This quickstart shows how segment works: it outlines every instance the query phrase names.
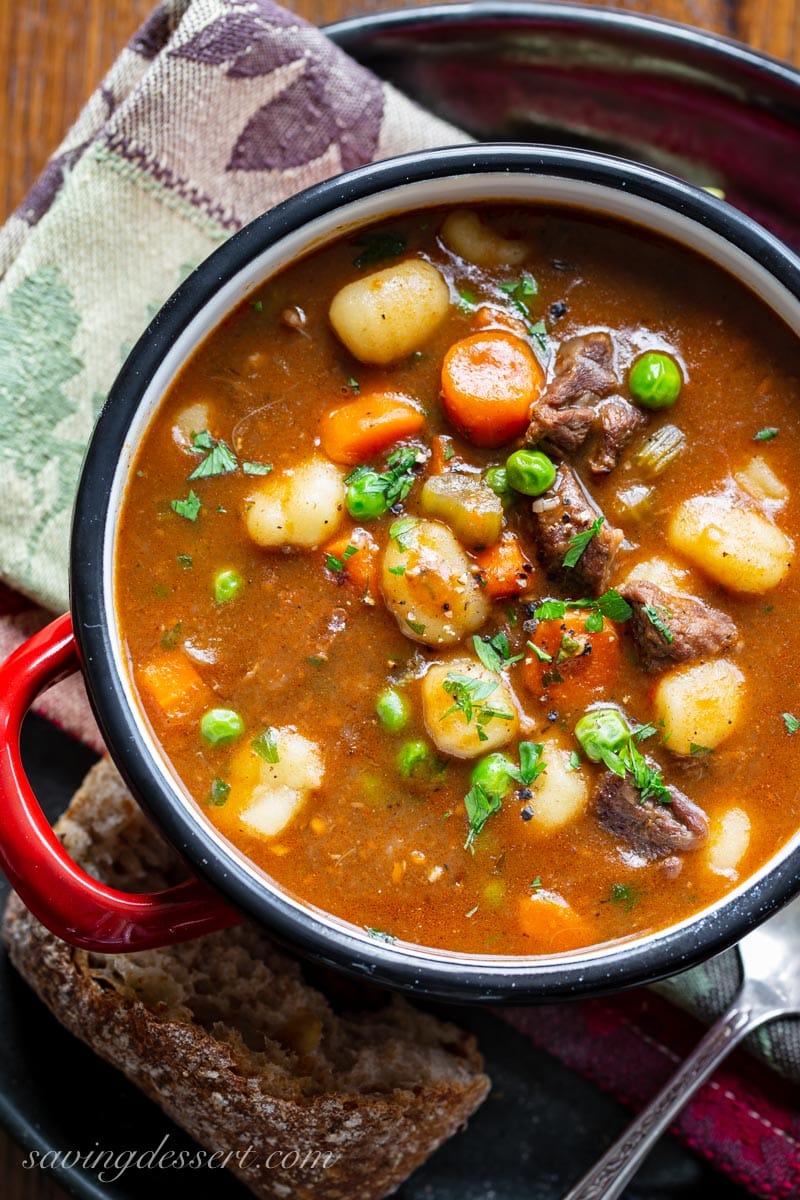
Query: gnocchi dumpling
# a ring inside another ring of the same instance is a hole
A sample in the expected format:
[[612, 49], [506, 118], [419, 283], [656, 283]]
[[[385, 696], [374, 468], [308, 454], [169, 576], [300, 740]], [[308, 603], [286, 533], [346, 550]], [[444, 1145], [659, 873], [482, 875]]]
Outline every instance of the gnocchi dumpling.
[[737, 806], [728, 809], [712, 821], [709, 839], [705, 851], [708, 864], [713, 873], [736, 877], [737, 869], [749, 846], [751, 831], [750, 819], [745, 811]]
[[447, 217], [441, 229], [441, 238], [447, 248], [466, 261], [483, 268], [503, 267], [519, 267], [530, 254], [531, 247], [527, 241], [504, 238], [482, 222], [475, 212], [468, 210], [457, 210]]
[[315, 548], [337, 531], [342, 519], [345, 506], [344, 474], [333, 464], [321, 458], [313, 458], [290, 470], [266, 477], [246, 501], [245, 524], [250, 537], [259, 545], [266, 548], [289, 546]]
[[432, 335], [443, 321], [450, 306], [450, 293], [443, 277], [433, 264], [419, 258], [412, 258], [347, 284], [336, 293], [330, 306], [329, 318], [335, 332], [353, 356], [365, 363], [388, 364], [404, 357], [421, 347]]
[[737, 505], [729, 493], [693, 497], [683, 502], [674, 513], [666, 535], [672, 547], [682, 553], [714, 580], [733, 591], [762, 594], [780, 583], [790, 568], [794, 549], [792, 541], [757, 509]]
[[481, 626], [488, 616], [489, 604], [474, 575], [467, 555], [450, 529], [440, 522], [409, 519], [394, 536], [390, 536], [382, 563], [382, 590], [386, 603], [404, 634], [411, 639], [429, 645], [454, 644]]
[[268, 761], [254, 750], [252, 744], [242, 749], [234, 760], [231, 770], [231, 790], [228, 803], [230, 812], [236, 812], [238, 821], [252, 833], [271, 838], [282, 832], [301, 810], [311, 793], [322, 785], [324, 770], [322, 756], [317, 745], [288, 726], [270, 730], [270, 756], [275, 761]]
[[[440, 752], [459, 758], [474, 758], [505, 746], [517, 736], [519, 731], [519, 717], [512, 693], [501, 678], [471, 658], [456, 658], [447, 662], [431, 665], [422, 682], [423, 717], [429, 734]], [[473, 711], [470, 718], [456, 702], [459, 694], [469, 696]]]
[[541, 758], [546, 770], [532, 783], [533, 798], [530, 802], [534, 815], [523, 828], [545, 832], [554, 831], [578, 818], [585, 811], [589, 798], [589, 789], [581, 771], [570, 769], [570, 753], [552, 743], [545, 743]]
[[745, 692], [745, 678], [741, 671], [729, 660], [719, 659], [677, 669], [662, 677], [654, 692], [654, 708], [656, 720], [664, 731], [663, 740], [668, 749], [677, 754], [690, 754], [694, 748], [714, 749], [732, 733], [740, 715]]

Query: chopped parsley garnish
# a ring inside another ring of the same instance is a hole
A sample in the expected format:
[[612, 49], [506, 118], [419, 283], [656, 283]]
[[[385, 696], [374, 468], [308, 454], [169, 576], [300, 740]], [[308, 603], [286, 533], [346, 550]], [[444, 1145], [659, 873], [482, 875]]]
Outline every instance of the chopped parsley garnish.
[[507, 635], [502, 630], [491, 637], [484, 639], [477, 635], [473, 635], [473, 645], [477, 656], [483, 665], [492, 672], [499, 672], [505, 667], [522, 660], [524, 655], [520, 654], [513, 656], [511, 654]]
[[605, 520], [604, 516], [599, 516], [588, 529], [574, 535], [569, 542], [567, 552], [562, 561], [563, 566], [571, 569], [575, 567], [593, 539], [599, 532]]
[[413, 632], [419, 636], [424, 634], [426, 627], [424, 623], [415, 622], [410, 618], [406, 617], [406, 623]]
[[255, 312], [259, 313], [263, 313], [263, 301], [259, 299], [251, 302], [251, 306]]
[[272, 464], [256, 462], [247, 460], [242, 462], [242, 470], [245, 475], [264, 476], [270, 474], [273, 468]]
[[463, 289], [459, 291], [459, 298], [458, 307], [461, 311], [469, 313], [473, 312], [477, 305], [477, 297], [473, 292], [468, 289]]
[[713, 748], [707, 747], [690, 741], [690, 754], [694, 756], [703, 756], [715, 753], [714, 752]]
[[393, 522], [389, 529], [389, 537], [394, 540], [401, 551], [405, 551], [409, 548], [402, 538], [408, 533], [419, 523], [419, 519], [414, 517], [404, 517]]
[[[534, 617], [538, 620], [564, 619], [568, 608], [587, 609], [590, 613], [585, 624], [586, 632], [601, 632], [603, 617], [619, 622], [627, 621], [632, 615], [632, 608], [616, 589], [612, 588], [598, 598], [585, 598], [567, 601], [555, 600], [546, 600], [534, 610]], [[595, 623], [598, 615], [601, 619], [600, 624]]]
[[649, 621], [667, 644], [674, 644], [674, 637], [669, 626], [668, 621], [673, 615], [668, 609], [659, 607], [652, 605], [644, 605], [642, 611]]
[[347, 486], [359, 483], [361, 493], [366, 492], [382, 499], [384, 511], [405, 500], [416, 478], [414, 467], [417, 461], [418, 449], [412, 446], [399, 448], [388, 457], [386, 471], [379, 473], [365, 465], [358, 466], [344, 479]]
[[215, 778], [212, 783], [208, 803], [215, 806], [220, 806], [224, 805], [230, 792], [230, 784], [219, 778]]
[[533, 892], [537, 892], [543, 888], [543, 884], [540, 876], [537, 876], [530, 884], [530, 890]]
[[784, 723], [788, 734], [792, 735], [800, 729], [800, 721], [793, 714], [786, 712], [782, 714]]
[[356, 239], [356, 246], [364, 247], [353, 261], [353, 265], [359, 270], [365, 267], [388, 258], [396, 257], [403, 253], [406, 247], [406, 242], [404, 238], [398, 235], [387, 232], [371, 234], [367, 233]]
[[527, 641], [527, 646], [539, 661], [550, 663], [552, 662], [552, 655], [551, 655], [531, 641]]
[[171, 506], [173, 510], [177, 515], [193, 522], [196, 521], [201, 508], [201, 501], [191, 488], [187, 499], [171, 500]]
[[632, 734], [634, 740], [639, 743], [657, 734], [658, 730], [656, 726], [650, 723], [639, 726]]
[[401, 576], [405, 574], [406, 569], [405, 565], [401, 564], [396, 566], [388, 568], [389, 573], [397, 576]]
[[373, 927], [363, 926], [370, 938], [384, 943], [390, 945], [395, 944], [398, 940], [396, 936]]
[[585, 649], [585, 644], [577, 640], [566, 630], [562, 636], [557, 655], [556, 662], [560, 664], [568, 659], [583, 653]]
[[520, 742], [518, 749], [520, 762], [519, 781], [523, 786], [530, 786], [546, 769], [546, 765], [541, 758], [544, 747], [542, 743]]
[[578, 752], [572, 749], [569, 756], [567, 770], [571, 772], [579, 770], [582, 764], [582, 761]]
[[182, 570], [187, 570], [193, 568], [193, 556], [186, 554], [177, 554], [177, 560]]
[[502, 798], [490, 793], [479, 784], [473, 784], [465, 796], [464, 802], [469, 824], [469, 829], [464, 848], [474, 853], [474, 840], [480, 833], [489, 817], [500, 810], [502, 806]]
[[178, 621], [174, 626], [164, 632], [161, 638], [161, 646], [165, 649], [174, 649], [180, 641], [182, 634], [182, 622]]
[[775, 427], [764, 427], [753, 436], [753, 440], [757, 442], [764, 442], [769, 441], [778, 436], [779, 430]]
[[610, 899], [611, 903], [622, 907], [626, 913], [631, 912], [636, 905], [639, 899], [638, 894], [632, 886], [625, 884], [613, 884], [610, 893]]
[[214, 440], [206, 430], [192, 437], [192, 446], [195, 452], [209, 451], [187, 479], [192, 480], [217, 476], [235, 471], [238, 466], [238, 458], [223, 440]]
[[461, 711], [467, 724], [476, 718], [478, 739], [482, 741], [488, 740], [482, 727], [494, 719], [498, 719], [510, 721], [514, 719], [512, 713], [487, 706], [485, 702], [495, 691], [499, 685], [496, 681], [480, 679], [450, 671], [442, 685], [445, 692], [453, 698], [454, 704], [439, 718], [443, 720], [456, 711]]
[[335, 573], [342, 573], [348, 560], [358, 553], [358, 547], [350, 543], [345, 549], [342, 555], [341, 559], [330, 553], [326, 555], [325, 564], [326, 568]]
[[279, 762], [279, 754], [277, 742], [276, 731], [271, 727], [269, 727], [250, 742], [254, 752], [266, 762], [272, 764]]
[[546, 326], [544, 320], [540, 320], [528, 328], [528, 334], [536, 341], [540, 349], [543, 353], [547, 353], [549, 348], [549, 343]]
[[347, 385], [355, 394], [359, 394], [361, 389], [359, 382], [352, 376], [347, 379]]
[[453, 444], [449, 439], [445, 441], [443, 453], [444, 462], [449, 462], [453, 457], [454, 453], [455, 453]]

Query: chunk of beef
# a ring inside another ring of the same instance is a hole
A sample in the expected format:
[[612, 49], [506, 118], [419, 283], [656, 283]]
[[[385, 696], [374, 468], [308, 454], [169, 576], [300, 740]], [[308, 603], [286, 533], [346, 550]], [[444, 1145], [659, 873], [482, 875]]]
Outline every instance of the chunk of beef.
[[589, 460], [589, 466], [595, 474], [607, 474], [616, 466], [623, 450], [634, 435], [645, 423], [645, 417], [636, 407], [620, 396], [612, 396], [601, 401], [595, 409], [598, 438]]
[[561, 345], [557, 359], [554, 377], [532, 408], [530, 425], [525, 439], [530, 445], [544, 440], [563, 452], [572, 453], [584, 443], [598, 418], [594, 405], [617, 388], [618, 382], [613, 366], [613, 347], [610, 335], [604, 332], [596, 332], [569, 339]]
[[651, 860], [665, 858], [696, 849], [706, 841], [708, 834], [708, 820], [704, 811], [675, 787], [668, 787], [672, 803], [664, 804], [649, 798], [643, 802], [640, 793], [628, 775], [624, 779], [608, 770], [601, 778], [594, 797], [594, 806], [598, 821], [613, 837], [622, 839], [630, 849], [642, 857]]
[[564, 567], [563, 561], [575, 536], [588, 530], [602, 514], [584, 489], [578, 477], [570, 467], [563, 464], [559, 467], [554, 485], [532, 503], [533, 525], [541, 557], [550, 574], [560, 579], [573, 594], [591, 593], [600, 596], [608, 587], [613, 563], [624, 535], [621, 531], [603, 522], [598, 532], [590, 540], [574, 567]]
[[[645, 670], [657, 670], [673, 663], [682, 663], [698, 657], [720, 654], [735, 644], [738, 634], [736, 625], [728, 615], [696, 599], [671, 593], [647, 581], [628, 583], [619, 590], [634, 610], [629, 627]], [[671, 642], [658, 627], [662, 622], [671, 637]]]

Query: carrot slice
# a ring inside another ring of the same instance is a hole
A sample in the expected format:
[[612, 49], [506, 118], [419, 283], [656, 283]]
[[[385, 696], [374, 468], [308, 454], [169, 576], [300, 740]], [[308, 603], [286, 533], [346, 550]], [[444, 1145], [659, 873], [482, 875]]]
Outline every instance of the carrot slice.
[[393, 392], [383, 392], [363, 396], [347, 404], [329, 411], [323, 418], [320, 432], [323, 449], [333, 461], [347, 465], [357, 465], [384, 451], [399, 440], [413, 436], [421, 431], [425, 424], [425, 415], [407, 395]]
[[378, 567], [378, 546], [371, 534], [363, 527], [356, 527], [325, 546], [323, 551], [325, 564], [332, 574], [342, 578], [355, 587], [362, 599], [369, 603], [375, 603], [379, 596]]
[[445, 411], [452, 424], [475, 445], [489, 447], [502, 445], [523, 433], [528, 423], [531, 406], [541, 392], [544, 382], [544, 372], [529, 346], [517, 336], [503, 330], [488, 330], [470, 336], [452, 345], [445, 355], [442, 370], [442, 391]]
[[540, 890], [520, 899], [518, 906], [519, 924], [524, 935], [535, 940], [535, 953], [551, 953], [573, 949], [589, 944], [592, 940], [591, 932], [584, 918], [572, 908], [560, 894], [554, 891]]
[[611, 622], [604, 620], [602, 631], [592, 632], [586, 631], [587, 610], [568, 609], [563, 619], [541, 620], [531, 640], [540, 652], [531, 651], [521, 665], [522, 678], [527, 688], [537, 697], [546, 692], [561, 712], [582, 709], [598, 698], [607, 697], [622, 665], [622, 650], [619, 637]]
[[138, 684], [170, 719], [180, 719], [195, 713], [211, 699], [212, 694], [194, 666], [180, 650], [159, 655], [137, 670], [136, 675]]
[[486, 594], [492, 598], [507, 597], [524, 593], [531, 585], [534, 573], [534, 567], [523, 551], [518, 538], [514, 533], [507, 530], [496, 544], [475, 555], [476, 561], [480, 569], [481, 584]]

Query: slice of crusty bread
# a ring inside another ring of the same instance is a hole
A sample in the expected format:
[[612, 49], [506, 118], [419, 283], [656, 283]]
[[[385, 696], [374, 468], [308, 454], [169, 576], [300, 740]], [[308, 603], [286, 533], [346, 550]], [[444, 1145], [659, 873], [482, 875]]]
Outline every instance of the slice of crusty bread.
[[[336, 1011], [322, 993], [304, 980], [302, 966], [273, 946], [257, 925], [249, 924], [169, 948], [126, 955], [93, 954], [71, 948], [44, 929], [13, 895], [5, 915], [4, 934], [13, 963], [61, 1022], [138, 1085], [203, 1146], [212, 1151], [239, 1153], [229, 1166], [258, 1196], [297, 1200], [370, 1200], [388, 1195], [479, 1107], [490, 1086], [473, 1040], [453, 1026], [419, 1012], [397, 997], [357, 1012]], [[144, 818], [108, 759], [94, 767], [56, 827], [70, 854], [97, 878], [130, 892], [161, 888], [183, 877], [184, 867]]]

